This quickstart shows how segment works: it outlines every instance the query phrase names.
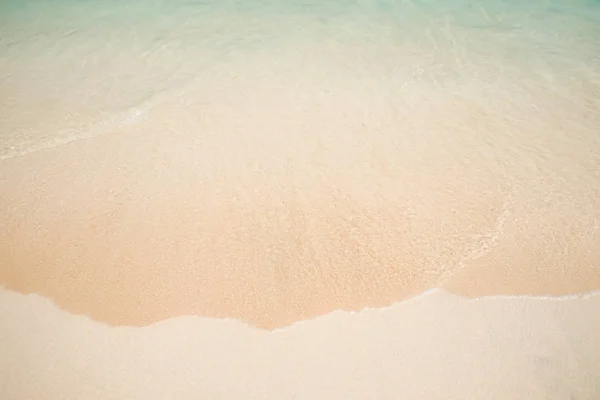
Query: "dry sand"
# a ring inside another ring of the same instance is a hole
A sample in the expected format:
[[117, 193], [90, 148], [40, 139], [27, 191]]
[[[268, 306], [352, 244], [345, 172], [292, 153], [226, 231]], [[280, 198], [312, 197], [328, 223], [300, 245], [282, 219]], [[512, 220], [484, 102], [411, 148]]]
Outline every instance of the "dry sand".
[[254, 329], [234, 320], [217, 320], [200, 317], [179, 317], [142, 328], [111, 327], [65, 312], [38, 295], [23, 295], [0, 290], [0, 320], [4, 321], [0, 334], [0, 374], [3, 378], [0, 393], [3, 399], [99, 400], [152, 399], [389, 399], [448, 400], [463, 399], [594, 400], [600, 397], [600, 343], [598, 339], [600, 295], [580, 299], [486, 298], [468, 300], [441, 292], [430, 293], [387, 308], [365, 310], [359, 313], [337, 311], [328, 315], [271, 332]]
[[[469, 16], [450, 9], [429, 14], [412, 4], [394, 20], [390, 13], [345, 15], [325, 23], [306, 12], [277, 10], [267, 17], [251, 10], [219, 10], [210, 18], [192, 13], [192, 3], [178, 2], [172, 18], [139, 18], [138, 3], [115, 4], [113, 14], [89, 3], [44, 9], [34, 18], [31, 9], [0, 22], [0, 270], [3, 349], [1, 393], [8, 398], [181, 398], [271, 398], [470, 398], [593, 399], [598, 395], [599, 299], [460, 298], [495, 295], [565, 296], [600, 289], [600, 70], [598, 58], [599, 17], [543, 8], [492, 14], [481, 7], [474, 13], [493, 29], [482, 29]], [[161, 1], [148, 10], [162, 16]], [[419, 296], [434, 287], [447, 290]]]

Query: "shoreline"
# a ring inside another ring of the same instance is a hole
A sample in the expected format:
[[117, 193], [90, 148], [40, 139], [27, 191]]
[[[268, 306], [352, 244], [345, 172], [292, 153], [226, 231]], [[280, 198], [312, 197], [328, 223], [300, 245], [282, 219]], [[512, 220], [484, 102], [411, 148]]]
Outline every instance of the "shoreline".
[[530, 400], [594, 399], [600, 392], [599, 378], [600, 346], [596, 338], [600, 323], [594, 316], [600, 307], [599, 293], [586, 299], [557, 301], [526, 299], [464, 299], [440, 291], [383, 309], [373, 309], [355, 313], [339, 311], [285, 328], [269, 332], [252, 327], [239, 321], [196, 317], [178, 317], [143, 328], [113, 327], [65, 312], [39, 295], [27, 296], [0, 289], [0, 318], [7, 323], [0, 332], [1, 344], [0, 374], [9, 378], [0, 388], [0, 394], [7, 398], [53, 399], [85, 398], [90, 400], [157, 399], [176, 392], [178, 399], [233, 397], [243, 396], [262, 399], [327, 398], [371, 399], [374, 394], [393, 399], [400, 392], [406, 399], [447, 400], [459, 398], [509, 399], [518, 394]]
[[600, 290], [562, 295], [530, 295], [526, 294], [502, 295], [465, 296], [443, 288], [435, 288], [429, 289], [415, 296], [396, 301], [388, 305], [377, 307], [366, 306], [360, 309], [335, 309], [327, 313], [304, 319], [297, 320], [288, 325], [272, 328], [265, 328], [254, 325], [242, 319], [234, 317], [217, 317], [189, 314], [177, 315], [143, 325], [113, 325], [104, 321], [96, 319], [91, 315], [83, 313], [75, 313], [63, 308], [53, 300], [35, 292], [25, 293], [12, 290], [0, 284], [0, 292], [6, 294], [26, 297], [39, 298], [42, 302], [47, 302], [55, 309], [74, 318], [82, 318], [94, 324], [112, 329], [149, 329], [181, 319], [195, 319], [237, 324], [249, 330], [272, 334], [289, 330], [301, 325], [315, 323], [332, 315], [341, 313], [346, 315], [360, 317], [361, 314], [376, 312], [386, 312], [399, 307], [403, 307], [426, 300], [430, 296], [439, 296], [457, 299], [462, 302], [473, 303], [501, 301], [550, 302], [572, 302], [592, 300], [600, 296]]

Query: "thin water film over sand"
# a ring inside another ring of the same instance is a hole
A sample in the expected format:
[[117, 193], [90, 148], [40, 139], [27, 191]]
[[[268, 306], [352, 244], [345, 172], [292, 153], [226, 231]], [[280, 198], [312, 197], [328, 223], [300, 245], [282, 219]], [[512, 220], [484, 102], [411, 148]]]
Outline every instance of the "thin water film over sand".
[[236, 318], [262, 328], [279, 327], [336, 310], [386, 306], [439, 286], [467, 296], [502, 294], [560, 295], [600, 289], [600, 8], [590, 1], [482, 2], [286, 2], [273, 0], [257, 2], [28, 2], [2, 11], [0, 20], [0, 282], [10, 290], [45, 295], [66, 310], [116, 325], [144, 325], [182, 314]]

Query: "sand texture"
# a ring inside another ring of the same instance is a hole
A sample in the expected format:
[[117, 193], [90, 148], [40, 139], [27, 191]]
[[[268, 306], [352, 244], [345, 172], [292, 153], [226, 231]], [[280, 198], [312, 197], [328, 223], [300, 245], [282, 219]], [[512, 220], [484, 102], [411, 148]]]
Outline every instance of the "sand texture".
[[594, 400], [600, 397], [600, 344], [598, 340], [600, 299], [597, 295], [582, 299], [489, 298], [469, 300], [442, 292], [432, 293], [384, 309], [370, 309], [357, 313], [337, 311], [326, 316], [271, 332], [254, 329], [234, 320], [217, 320], [200, 317], [180, 317], [143, 328], [110, 327], [63, 311], [37, 295], [26, 296], [2, 290], [0, 294], [0, 317], [4, 324], [0, 334], [0, 376], [4, 377], [0, 395], [5, 399], [39, 399], [66, 400], [84, 398], [89, 400], [218, 399], [393, 399], [446, 400], [462, 399]]
[[[600, 135], [600, 113], [592, 112], [595, 95], [578, 88], [579, 102], [568, 101], [575, 89], [565, 85], [564, 93], [539, 82], [504, 78], [488, 88], [466, 84], [443, 90], [415, 84], [398, 89], [403, 98], [377, 90], [383, 83], [369, 84], [322, 70], [308, 79], [301, 72], [310, 69], [294, 56], [280, 67], [259, 58], [235, 64], [195, 90], [162, 100], [133, 122], [113, 127], [111, 132], [0, 160], [0, 215], [4, 224], [0, 234], [0, 279], [9, 289], [44, 294], [65, 309], [116, 325], [144, 325], [177, 315], [231, 316], [269, 329], [340, 309], [358, 310], [366, 306], [385, 306], [435, 287], [446, 287], [463, 295], [510, 294], [569, 294], [597, 289], [600, 285]], [[308, 81], [296, 85], [296, 75]]]
[[462, 1], [184, 1], [29, 1], [0, 3], [0, 278], [1, 290], [0, 365], [0, 394], [9, 399], [245, 398], [599, 399], [598, 296], [576, 297], [600, 289], [600, 9], [591, 1], [472, 2]]

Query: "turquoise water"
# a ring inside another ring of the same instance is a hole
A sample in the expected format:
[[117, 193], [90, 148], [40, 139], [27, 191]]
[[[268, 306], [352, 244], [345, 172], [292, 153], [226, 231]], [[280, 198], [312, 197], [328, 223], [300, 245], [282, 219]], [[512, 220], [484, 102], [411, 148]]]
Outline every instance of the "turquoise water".
[[[545, 74], [556, 79], [577, 80], [597, 89], [600, 60], [600, 8], [597, 1], [496, 1], [492, 2], [454, 1], [118, 1], [2, 1], [0, 15], [0, 83], [4, 101], [0, 147], [4, 153], [23, 151], [44, 136], [72, 136], [103, 120], [114, 118], [160, 92], [179, 90], [203, 77], [210, 79], [208, 68], [242, 58], [246, 54], [269, 53], [275, 60], [296, 48], [313, 44], [323, 47], [320, 55], [307, 54], [304, 60], [314, 57], [314, 64], [326, 63], [330, 57], [352, 47], [360, 61], [348, 60], [343, 73], [363, 74], [363, 79], [385, 79], [385, 86], [402, 84], [413, 79], [413, 70], [423, 71], [419, 79], [451, 84], [475, 78], [487, 82], [508, 77], [510, 73], [526, 76]], [[41, 100], [62, 104], [53, 117], [69, 118], [68, 113], [83, 114], [82, 105], [93, 109], [71, 127], [53, 120], [44, 122], [48, 130], [42, 134], [28, 114], [32, 109], [41, 107]]]
[[[46, 74], [45, 78], [64, 79], [62, 75], [72, 69], [74, 82], [86, 76], [86, 71], [74, 68], [89, 59], [107, 63], [118, 54], [126, 53], [128, 59], [137, 58], [136, 66], [120, 66], [123, 82], [132, 78], [128, 75], [156, 74], [157, 82], [167, 78], [166, 87], [174, 81], [189, 79], [185, 74], [199, 74], [202, 66], [201, 54], [209, 50], [212, 58], [225, 57], [231, 53], [247, 51], [269, 50], [276, 54], [282, 47], [293, 46], [298, 40], [344, 44], [352, 40], [356, 45], [379, 46], [382, 51], [397, 52], [394, 62], [402, 63], [402, 50], [397, 47], [411, 40], [426, 53], [432, 51], [432, 45], [447, 46], [451, 43], [459, 50], [472, 51], [474, 57], [509, 55], [517, 62], [561, 64], [584, 64], [588, 68], [598, 69], [600, 8], [597, 1], [493, 1], [484, 2], [462, 1], [215, 1], [106, 1], [2, 1], [0, 15], [0, 53], [3, 58], [2, 78], [22, 79], [33, 78]], [[177, 57], [177, 62], [154, 73], [157, 64], [142, 63], [142, 58], [168, 56]], [[11, 63], [19, 60], [25, 64], [18, 72], [11, 69]], [[62, 74], [50, 68], [62, 62], [70, 65], [60, 65]], [[47, 68], [38, 64], [49, 58]]]

